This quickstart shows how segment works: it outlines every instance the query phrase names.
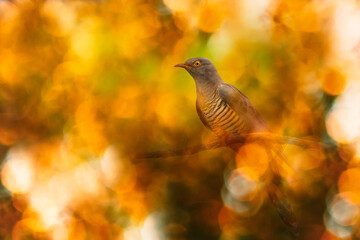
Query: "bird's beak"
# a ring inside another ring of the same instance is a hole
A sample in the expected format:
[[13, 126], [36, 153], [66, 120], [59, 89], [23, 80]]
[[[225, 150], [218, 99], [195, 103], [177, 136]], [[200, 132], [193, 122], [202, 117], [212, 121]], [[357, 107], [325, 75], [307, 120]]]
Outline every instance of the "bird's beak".
[[183, 68], [188, 69], [190, 66], [184, 63], [180, 63], [173, 66], [175, 67], [179, 67]]

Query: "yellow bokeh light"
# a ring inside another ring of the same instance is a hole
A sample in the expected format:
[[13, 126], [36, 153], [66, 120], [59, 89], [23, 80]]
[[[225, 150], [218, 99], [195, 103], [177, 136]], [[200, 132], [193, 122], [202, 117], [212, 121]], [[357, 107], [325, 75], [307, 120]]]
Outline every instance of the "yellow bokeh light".
[[333, 110], [328, 117], [326, 121], [326, 125], [329, 135], [335, 140], [340, 143], [348, 143], [353, 141], [360, 136], [360, 112], [357, 112], [356, 109], [348, 108], [339, 108]]
[[319, 21], [317, 11], [312, 2], [306, 1], [283, 1], [282, 7], [284, 12], [282, 16], [282, 19], [285, 25], [294, 30], [304, 32], [315, 32], [319, 30]]
[[257, 213], [262, 205], [264, 198], [264, 192], [260, 188], [264, 185], [257, 180], [253, 173], [251, 169], [247, 168], [239, 168], [229, 172], [225, 177], [225, 184], [226, 188], [223, 188], [222, 193], [222, 199], [225, 206], [237, 214], [246, 217], [252, 216]]
[[73, 177], [74, 183], [76, 187], [80, 194], [84, 194], [88, 196], [89, 197], [94, 196], [98, 196], [102, 188], [102, 187], [99, 181], [99, 177], [98, 172], [97, 172], [89, 166], [87, 164], [83, 164], [75, 169], [73, 173]]
[[160, 228], [161, 224], [161, 213], [159, 212], [154, 212], [147, 216], [144, 222], [143, 226], [140, 231], [141, 233], [142, 240], [152, 240], [163, 239], [164, 237], [163, 233]]
[[164, 0], [164, 4], [169, 8], [174, 11], [177, 11], [182, 12], [187, 10], [192, 6], [191, 1], [192, 0], [185, 0], [181, 1], [175, 0]]
[[163, 124], [170, 127], [170, 126], [174, 126], [174, 125], [177, 121], [176, 117], [173, 110], [177, 103], [177, 100], [173, 98], [168, 94], [164, 94], [161, 96], [159, 96], [155, 99], [153, 99], [153, 103], [157, 106], [155, 110], [157, 115], [157, 116], [161, 122]]
[[358, 63], [358, 58], [356, 50], [355, 52], [356, 47], [359, 43], [360, 35], [360, 30], [358, 26], [358, 22], [360, 21], [360, 10], [357, 1], [344, 1], [341, 3], [341, 7], [336, 8], [333, 19], [334, 23], [332, 27], [332, 50], [335, 55], [335, 61], [342, 63], [346, 59], [347, 64], [352, 63], [347, 60], [351, 60], [354, 64]]
[[48, 26], [47, 30], [51, 32], [53, 34], [57, 36], [63, 36], [69, 34], [73, 29], [76, 23], [76, 13], [74, 7], [70, 4], [65, 4], [64, 2], [57, 0], [49, 0], [51, 1], [46, 1], [42, 10], [45, 16], [49, 16], [48, 17], [53, 19], [56, 23], [49, 26]]
[[141, 233], [141, 228], [133, 226], [129, 227], [128, 227], [124, 229], [123, 234], [123, 239], [125, 240], [129, 239], [130, 240], [142, 240]]
[[113, 104], [113, 107], [112, 112], [115, 117], [122, 118], [134, 118], [138, 113], [140, 109], [138, 108], [133, 107], [140, 103], [141, 96], [142, 94], [142, 90], [135, 86], [129, 85], [131, 86], [124, 86], [122, 90], [118, 93], [116, 98]]
[[[337, 195], [332, 202], [330, 208], [330, 213], [335, 221], [340, 224], [344, 226], [350, 226], [355, 224], [359, 219], [360, 214], [360, 210], [358, 205], [360, 197], [360, 196], [353, 193], [348, 192], [344, 192]], [[354, 197], [356, 198], [358, 199], [354, 199]]]
[[38, 183], [36, 188], [29, 193], [29, 198], [31, 209], [37, 213], [41, 223], [40, 228], [43, 230], [47, 230], [52, 228], [57, 225], [62, 224], [70, 217], [70, 212], [69, 208], [77, 206], [83, 202], [101, 195], [104, 187], [99, 182], [99, 174], [86, 163], [78, 166], [68, 171], [56, 174], [51, 178]]
[[256, 197], [257, 195], [259, 186], [257, 180], [253, 178], [255, 177], [251, 168], [238, 168], [232, 172], [226, 181], [227, 183], [227, 187], [232, 196], [236, 199], [243, 201], [250, 201]]
[[326, 126], [329, 134], [332, 138], [338, 142], [343, 143], [352, 143], [360, 137], [360, 107], [356, 103], [360, 102], [360, 86], [358, 82], [352, 81], [347, 87], [345, 91], [339, 97], [336, 101], [326, 120]]
[[219, 29], [221, 25], [224, 18], [224, 13], [223, 4], [220, 0], [219, 2], [211, 3], [206, 4], [205, 6], [200, 9], [200, 11], [198, 21], [198, 28], [203, 31], [206, 32], [214, 32]]
[[73, 50], [79, 57], [85, 61], [93, 60], [96, 57], [97, 53], [97, 44], [96, 39], [95, 30], [98, 24], [96, 19], [94, 18], [88, 18], [90, 19], [83, 20], [82, 24], [78, 26], [78, 30], [74, 32], [76, 33], [71, 36], [71, 45]]
[[355, 149], [356, 157], [359, 158], [360, 158], [360, 140], [358, 141], [357, 141], [355, 145]]
[[34, 168], [32, 158], [25, 150], [21, 149], [12, 149], [8, 155], [6, 162], [2, 170], [1, 174], [1, 178], [4, 185], [7, 189], [13, 193], [21, 193], [19, 194], [27, 193], [31, 188], [33, 184], [34, 180]]
[[121, 177], [122, 173], [124, 167], [122, 162], [119, 157], [119, 154], [115, 148], [115, 147], [111, 146], [106, 149], [106, 150], [103, 156], [100, 160], [100, 165], [103, 172], [104, 177], [106, 184], [110, 186], [112, 185]]
[[[212, 54], [217, 60], [222, 59], [223, 59], [230, 54], [231, 54], [235, 46], [235, 37], [231, 31], [231, 28], [225, 26], [221, 28], [220, 27], [219, 31], [215, 32], [211, 37], [208, 44], [210, 50]], [[228, 79], [227, 81], [231, 82], [232, 78], [236, 80], [237, 79], [241, 76], [242, 72], [239, 68], [239, 60], [237, 57], [236, 63], [231, 61], [227, 61], [234, 64], [232, 64], [228, 67], [229, 69], [233, 69], [233, 65], [236, 65], [236, 71], [231, 72], [231, 74], [227, 74], [230, 76], [224, 76], [224, 79]], [[235, 72], [235, 76], [231, 75]]]
[[39, 214], [39, 219], [40, 219], [42, 224], [44, 224], [40, 227], [44, 230], [48, 229], [53, 226], [60, 223], [61, 221], [60, 217], [62, 212], [63, 210], [64, 212], [64, 206], [60, 205], [57, 204], [55, 199], [50, 195], [52, 195], [52, 191], [50, 192], [39, 189], [37, 190], [32, 192], [30, 196], [30, 200], [32, 208]]
[[103, 134], [103, 127], [104, 127], [97, 117], [96, 113], [97, 109], [97, 102], [90, 100], [82, 102], [77, 109], [75, 114], [76, 126], [74, 130], [76, 135], [73, 137], [78, 137], [84, 144], [89, 146], [97, 153], [103, 150], [106, 146], [106, 140]]
[[325, 216], [325, 224], [326, 228], [330, 233], [334, 235], [334, 238], [332, 239], [341, 240], [341, 239], [350, 240], [351, 238], [351, 236], [353, 232], [352, 228], [348, 228], [344, 226], [340, 225], [330, 216]]
[[292, 158], [294, 162], [294, 167], [297, 169], [306, 170], [310, 170], [319, 167], [325, 160], [325, 156], [323, 152], [321, 150], [317, 149], [307, 149], [305, 152], [303, 149], [299, 148], [291, 148], [289, 152], [287, 152], [290, 158]]
[[0, 73], [1, 81], [5, 82], [9, 84], [15, 84], [21, 79], [18, 79], [17, 64], [20, 64], [16, 61], [18, 61], [16, 57], [16, 53], [13, 52], [9, 50], [6, 50], [1, 52], [2, 57], [0, 60]]
[[320, 240], [351, 240], [351, 239], [348, 234], [347, 237], [344, 237], [342, 238], [335, 235], [329, 231], [325, 231], [322, 235]]

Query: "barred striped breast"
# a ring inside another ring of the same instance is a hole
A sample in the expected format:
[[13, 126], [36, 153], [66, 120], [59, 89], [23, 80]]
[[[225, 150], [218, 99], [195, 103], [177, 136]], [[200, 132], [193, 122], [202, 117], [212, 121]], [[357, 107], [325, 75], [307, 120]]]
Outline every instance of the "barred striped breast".
[[243, 120], [231, 109], [229, 105], [222, 100], [219, 95], [217, 90], [208, 95], [201, 107], [204, 117], [209, 125], [216, 135], [221, 136], [225, 134], [238, 134], [246, 132], [248, 128]]

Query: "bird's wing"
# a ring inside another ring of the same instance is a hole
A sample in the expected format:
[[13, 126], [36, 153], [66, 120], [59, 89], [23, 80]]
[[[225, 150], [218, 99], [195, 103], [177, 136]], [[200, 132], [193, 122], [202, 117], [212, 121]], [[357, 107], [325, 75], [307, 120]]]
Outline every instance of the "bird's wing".
[[196, 109], [199, 117], [202, 122], [207, 128], [211, 129], [210, 125], [209, 125], [204, 116], [199, 106], [198, 101], [196, 101]]
[[266, 123], [259, 113], [251, 103], [249, 99], [245, 95], [232, 85], [226, 83], [222, 83], [219, 88], [219, 95], [223, 101], [227, 103], [234, 112], [242, 119], [243, 119], [253, 132], [259, 132], [268, 131], [269, 129]]

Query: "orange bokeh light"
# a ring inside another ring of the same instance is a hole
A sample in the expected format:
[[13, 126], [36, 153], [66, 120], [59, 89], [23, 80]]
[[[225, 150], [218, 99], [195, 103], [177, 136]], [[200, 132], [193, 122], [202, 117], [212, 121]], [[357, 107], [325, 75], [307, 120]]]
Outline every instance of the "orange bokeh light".
[[339, 191], [342, 192], [353, 192], [359, 195], [360, 198], [360, 184], [359, 186], [360, 178], [360, 168], [352, 168], [345, 170], [340, 176], [338, 182]]
[[238, 168], [246, 168], [251, 170], [251, 174], [250, 175], [256, 179], [258, 179], [262, 177], [266, 172], [269, 166], [269, 158], [266, 151], [264, 147], [258, 144], [254, 143], [249, 143], [251, 144], [246, 144], [239, 149], [236, 156], [236, 163]]
[[322, 73], [320, 78], [322, 89], [328, 94], [333, 95], [337, 95], [342, 93], [345, 88], [346, 84], [346, 77], [338, 70], [334, 68], [328, 68]]

